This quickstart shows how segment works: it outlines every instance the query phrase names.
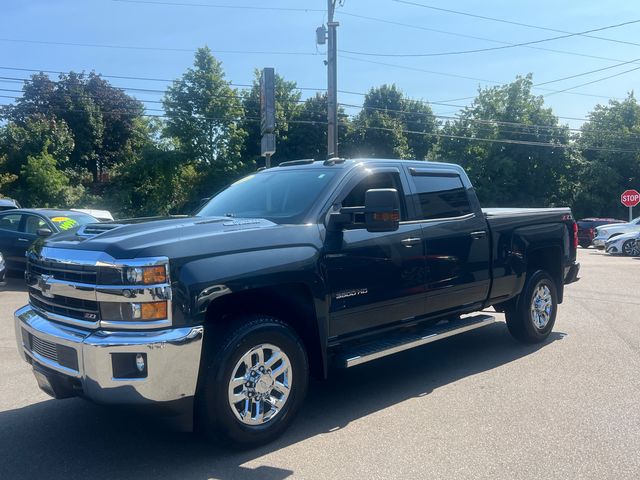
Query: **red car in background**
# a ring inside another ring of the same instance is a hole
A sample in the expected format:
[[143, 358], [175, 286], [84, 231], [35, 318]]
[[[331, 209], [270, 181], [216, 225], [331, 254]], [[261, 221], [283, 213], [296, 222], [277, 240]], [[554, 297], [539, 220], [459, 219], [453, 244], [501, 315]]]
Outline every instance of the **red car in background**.
[[608, 224], [623, 223], [626, 221], [612, 218], [585, 218], [577, 221], [579, 245], [583, 248], [587, 248], [591, 245], [596, 233], [596, 227]]

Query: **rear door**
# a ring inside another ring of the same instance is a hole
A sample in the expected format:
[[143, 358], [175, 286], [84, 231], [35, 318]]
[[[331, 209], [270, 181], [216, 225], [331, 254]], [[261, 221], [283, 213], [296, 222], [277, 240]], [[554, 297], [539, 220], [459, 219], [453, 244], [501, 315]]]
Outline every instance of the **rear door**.
[[19, 213], [4, 212], [0, 214], [0, 249], [6, 261], [7, 267], [13, 269], [22, 268], [24, 257], [24, 250], [22, 250], [20, 241], [21, 233], [19, 230], [23, 215]]
[[488, 226], [479, 206], [471, 204], [470, 199], [475, 197], [470, 185], [466, 187], [458, 171], [439, 168], [409, 168], [408, 170], [414, 201], [421, 225], [426, 262], [426, 313], [439, 313], [467, 306], [478, 306], [486, 300], [490, 286], [490, 250]]
[[334, 338], [363, 332], [420, 315], [424, 309], [424, 263], [421, 225], [407, 221], [408, 217], [405, 193], [408, 188], [403, 172], [397, 167], [381, 168], [360, 172], [343, 187], [333, 202], [334, 208], [364, 206], [364, 198], [366, 190], [378, 188], [395, 188], [399, 194], [401, 205], [401, 222], [398, 230], [393, 232], [368, 232], [362, 224], [339, 232], [327, 232], [324, 253], [324, 264], [331, 297], [329, 336]]

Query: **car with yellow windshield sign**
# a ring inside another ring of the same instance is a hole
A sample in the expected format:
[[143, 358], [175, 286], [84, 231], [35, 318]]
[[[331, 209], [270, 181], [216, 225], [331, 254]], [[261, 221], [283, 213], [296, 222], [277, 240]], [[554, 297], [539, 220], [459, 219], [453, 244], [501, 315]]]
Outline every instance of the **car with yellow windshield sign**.
[[62, 232], [76, 229], [83, 225], [97, 222], [96, 218], [90, 215], [69, 210], [47, 209], [14, 209], [0, 212], [0, 253], [4, 259], [7, 270], [22, 271], [26, 264], [25, 253], [28, 248], [39, 236], [45, 237]]

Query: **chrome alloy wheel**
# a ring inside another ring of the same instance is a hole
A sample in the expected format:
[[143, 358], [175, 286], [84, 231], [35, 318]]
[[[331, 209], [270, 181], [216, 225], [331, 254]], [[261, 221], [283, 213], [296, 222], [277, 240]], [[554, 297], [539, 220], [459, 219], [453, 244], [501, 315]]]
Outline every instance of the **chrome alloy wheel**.
[[547, 285], [543, 283], [539, 283], [536, 288], [533, 294], [531, 304], [531, 318], [536, 328], [541, 330], [545, 328], [551, 318], [553, 306], [551, 291]]
[[623, 252], [626, 256], [636, 256], [640, 255], [640, 249], [638, 245], [638, 241], [636, 240], [628, 240], [623, 243], [623, 244], [622, 248]]
[[254, 347], [243, 355], [233, 369], [228, 388], [228, 400], [232, 410], [238, 420], [247, 425], [263, 425], [273, 419], [282, 409], [288, 400], [292, 385], [292, 370], [291, 363], [287, 355], [276, 346], [269, 344], [262, 344]]

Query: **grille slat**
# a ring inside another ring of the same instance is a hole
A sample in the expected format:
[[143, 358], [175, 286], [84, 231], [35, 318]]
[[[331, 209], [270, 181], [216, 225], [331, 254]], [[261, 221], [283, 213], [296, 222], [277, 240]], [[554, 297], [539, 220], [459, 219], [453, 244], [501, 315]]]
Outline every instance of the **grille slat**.
[[78, 355], [76, 350], [71, 347], [55, 343], [41, 338], [22, 329], [23, 342], [28, 351], [52, 361], [63, 367], [71, 369], [75, 371], [79, 371]]
[[53, 361], [58, 362], [57, 351], [56, 344], [40, 339], [37, 337], [32, 335], [31, 338], [32, 351], [40, 355]]
[[27, 273], [29, 288], [29, 300], [31, 305], [46, 314], [47, 312], [76, 320], [87, 322], [88, 327], [100, 319], [99, 305], [96, 301], [57, 295], [45, 297], [35, 285], [38, 278], [44, 275], [50, 276], [57, 280], [92, 285], [97, 284], [98, 274], [98, 266], [84, 265], [45, 260], [32, 256], [28, 258]]

